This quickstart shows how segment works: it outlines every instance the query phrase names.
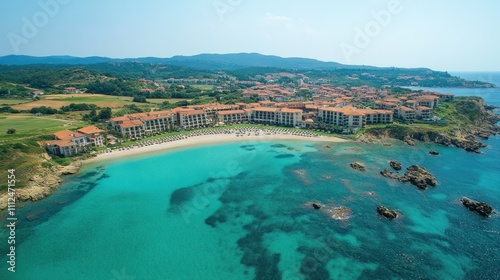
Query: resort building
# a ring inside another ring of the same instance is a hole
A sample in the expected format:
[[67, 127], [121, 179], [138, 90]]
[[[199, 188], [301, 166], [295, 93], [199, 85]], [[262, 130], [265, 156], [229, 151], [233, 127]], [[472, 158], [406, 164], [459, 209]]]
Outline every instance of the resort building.
[[207, 117], [207, 113], [203, 110], [191, 110], [187, 111], [182, 111], [177, 113], [179, 126], [185, 129], [188, 129], [204, 127], [208, 125], [209, 121]]
[[243, 123], [248, 121], [248, 115], [246, 111], [242, 110], [231, 110], [229, 111], [221, 111], [217, 112], [217, 116], [219, 124], [220, 123], [228, 124], [239, 123]]
[[53, 134], [55, 139], [56, 140], [71, 141], [81, 146], [85, 146], [88, 142], [87, 138], [84, 134], [67, 130], [62, 130], [64, 131], [60, 131]]
[[299, 109], [298, 109], [283, 108], [278, 111], [276, 116], [277, 120], [276, 121], [278, 125], [287, 126], [297, 127], [301, 125], [302, 121], [302, 117], [303, 111]]
[[277, 108], [257, 107], [249, 109], [250, 111], [249, 122], [254, 123], [267, 124], [272, 125], [276, 125], [277, 123], [277, 112], [281, 109]]
[[168, 110], [166, 111], [156, 111], [145, 113], [130, 114], [120, 117], [112, 118], [110, 121], [111, 126], [125, 137], [132, 138], [136, 138], [162, 131], [167, 131], [177, 124], [176, 114]]
[[105, 131], [98, 128], [92, 125], [93, 126], [88, 126], [77, 130], [77, 132], [82, 134], [86, 137], [88, 141], [92, 146], [99, 147], [103, 146], [104, 144]]
[[102, 146], [104, 143], [102, 134], [104, 131], [99, 129], [94, 126], [90, 126], [79, 129], [77, 132], [67, 130], [60, 131], [53, 134], [55, 140], [47, 141], [45, 142], [45, 146], [50, 154], [64, 157], [73, 156], [85, 150], [85, 146], [89, 145], [93, 145]]
[[416, 117], [422, 119], [426, 120], [427, 119], [431, 119], [432, 117], [432, 109], [431, 109], [428, 107], [422, 106], [418, 106], [416, 109]]
[[138, 120], [126, 120], [128, 121], [124, 121], [118, 126], [119, 130], [123, 137], [130, 138], [134, 138], [136, 139], [142, 137], [144, 134], [144, 124], [142, 121]]
[[327, 107], [319, 108], [318, 115], [319, 119], [325, 123], [340, 126], [344, 126], [350, 128], [363, 128], [366, 124], [387, 123], [393, 123], [393, 112], [390, 110], [378, 110], [360, 109], [350, 106], [341, 108], [335, 107]]
[[426, 96], [421, 96], [416, 98], [417, 103], [418, 101], [418, 106], [425, 106], [431, 108], [431, 109], [436, 108], [438, 107], [439, 101], [439, 96], [429, 95], [424, 95]]
[[79, 153], [80, 151], [80, 147], [81, 146], [76, 143], [71, 141], [61, 140], [51, 140], [53, 141], [48, 141], [44, 144], [46, 144], [46, 148], [50, 154], [60, 156], [66, 157], [73, 156]]
[[405, 106], [401, 106], [398, 110], [398, 117], [406, 121], [412, 121], [415, 119], [416, 115], [415, 111], [417, 110]]

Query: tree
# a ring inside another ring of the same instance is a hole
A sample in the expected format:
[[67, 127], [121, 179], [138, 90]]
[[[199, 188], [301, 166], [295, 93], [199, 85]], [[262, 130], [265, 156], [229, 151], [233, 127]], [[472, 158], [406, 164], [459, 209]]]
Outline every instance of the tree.
[[7, 130], [7, 134], [15, 134], [16, 133], [16, 129], [12, 128], [11, 128]]
[[97, 115], [96, 110], [95, 108], [92, 108], [90, 112], [88, 112], [90, 113], [83, 116], [83, 120], [94, 122], [96, 122], [98, 119]]
[[112, 111], [110, 107], [105, 107], [99, 112], [98, 119], [105, 120], [107, 120], [111, 118], [112, 116]]
[[133, 100], [131, 101], [135, 102], [146, 103], [147, 101], [145, 97], [143, 96], [134, 96]]

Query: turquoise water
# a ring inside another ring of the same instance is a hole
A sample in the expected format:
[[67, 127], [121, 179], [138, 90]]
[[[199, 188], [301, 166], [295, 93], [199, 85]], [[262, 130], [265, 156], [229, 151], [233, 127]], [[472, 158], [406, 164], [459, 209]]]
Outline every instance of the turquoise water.
[[[20, 224], [16, 232], [16, 273], [7, 272], [6, 257], [1, 258], [0, 279], [496, 279], [500, 273], [500, 214], [487, 219], [467, 211], [458, 200], [463, 196], [486, 202], [500, 210], [500, 137], [496, 136], [484, 142], [489, 145], [478, 155], [454, 148], [420, 143], [413, 148], [396, 142], [390, 147], [369, 144], [347, 143], [332, 144], [288, 141], [233, 143], [183, 149], [153, 156], [139, 157], [87, 166], [78, 176], [69, 177], [53, 196], [39, 202], [28, 204], [17, 212]], [[413, 163], [425, 166], [438, 179], [438, 186], [422, 192], [413, 186], [384, 178], [379, 173], [394, 158], [406, 167]], [[352, 211], [348, 220], [336, 220], [320, 211], [304, 206], [309, 201], [320, 201], [328, 208], [347, 207]], [[401, 213], [401, 218], [389, 221], [378, 216], [375, 208], [384, 205]], [[368, 170], [364, 173], [351, 169], [348, 164], [354, 161], [364, 162]], [[487, 97], [491, 104], [500, 105], [497, 95], [488, 90]], [[439, 150], [440, 156], [428, 156], [429, 149]], [[6, 242], [1, 241], [2, 255], [6, 255]], [[7, 232], [2, 228], [0, 240], [6, 240]]]

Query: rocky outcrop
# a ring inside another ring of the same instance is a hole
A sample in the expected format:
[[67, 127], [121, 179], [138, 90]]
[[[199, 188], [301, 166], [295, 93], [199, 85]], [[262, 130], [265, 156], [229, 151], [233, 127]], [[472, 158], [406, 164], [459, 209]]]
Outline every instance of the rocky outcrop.
[[386, 169], [385, 169], [379, 173], [383, 176], [392, 179], [396, 179], [402, 182], [409, 182], [414, 185], [421, 189], [427, 189], [428, 186], [436, 186], [437, 182], [434, 176], [423, 167], [417, 165], [413, 165], [408, 167], [406, 172], [403, 176], [399, 176], [398, 174]]
[[358, 162], [352, 162], [354, 163], [350, 163], [350, 165], [352, 168], [363, 172], [367, 170], [366, 169], [364, 165], [362, 163]]
[[478, 202], [473, 200], [466, 197], [462, 197], [460, 201], [461, 201], [463, 205], [471, 211], [472, 211], [480, 215], [485, 217], [489, 217], [494, 211], [494, 210], [491, 206], [484, 202]]
[[[38, 201], [48, 196], [59, 187], [62, 181], [61, 176], [77, 173], [82, 164], [82, 161], [75, 161], [67, 166], [55, 166], [50, 169], [40, 169], [36, 175], [32, 176], [26, 186], [21, 188], [16, 188], [16, 198], [20, 201]], [[4, 209], [7, 208], [7, 196], [0, 196], [0, 209]]]
[[312, 205], [314, 209], [320, 209], [322, 207], [321, 203], [317, 202], [313, 202]]
[[377, 127], [368, 129], [362, 136], [358, 137], [358, 141], [375, 143], [390, 138], [400, 140], [412, 146], [415, 141], [430, 142], [446, 146], [454, 146], [470, 152], [480, 153], [480, 149], [486, 146], [475, 139], [478, 138], [487, 139], [491, 135], [495, 135], [500, 133], [500, 127], [495, 124], [500, 121], [500, 116], [491, 111], [493, 107], [485, 104], [483, 99], [474, 97], [468, 97], [452, 104], [456, 111], [457, 117], [455, 122], [450, 124], [448, 129], [436, 129], [414, 125], [388, 125], [385, 127]]
[[414, 185], [421, 189], [427, 189], [428, 186], [436, 186], [437, 182], [434, 176], [429, 172], [428, 172], [426, 168], [418, 166], [419, 165], [413, 165], [407, 168], [407, 172], [400, 178], [398, 179], [402, 182], [409, 182]]
[[382, 215], [383, 216], [387, 219], [391, 220], [396, 218], [398, 217], [398, 213], [397, 212], [393, 210], [389, 210], [386, 206], [378, 206], [377, 209], [378, 214]]
[[415, 145], [415, 143], [413, 139], [409, 136], [405, 136], [403, 139], [403, 142], [411, 146]]
[[76, 174], [79, 170], [82, 164], [80, 161], [76, 161], [71, 164], [67, 166], [58, 166], [54, 168], [55, 172], [60, 176], [63, 175], [67, 175]]
[[439, 155], [439, 152], [438, 152], [434, 150], [430, 150], [428, 153], [431, 155]]
[[400, 162], [393, 160], [391, 160], [389, 164], [393, 169], [398, 171], [402, 169], [402, 164]]

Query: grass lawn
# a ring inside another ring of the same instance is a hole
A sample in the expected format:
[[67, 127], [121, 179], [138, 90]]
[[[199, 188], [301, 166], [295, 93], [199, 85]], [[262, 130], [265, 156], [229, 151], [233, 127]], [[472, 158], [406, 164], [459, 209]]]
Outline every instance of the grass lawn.
[[[53, 133], [60, 130], [69, 129], [74, 129], [86, 125], [83, 121], [75, 121], [59, 118], [61, 116], [41, 116], [37, 117], [30, 115], [17, 115], [0, 115], [0, 140], [13, 140], [26, 137]], [[16, 129], [16, 133], [12, 135], [6, 135], [7, 130], [12, 128]]]

